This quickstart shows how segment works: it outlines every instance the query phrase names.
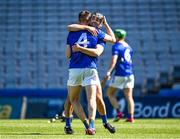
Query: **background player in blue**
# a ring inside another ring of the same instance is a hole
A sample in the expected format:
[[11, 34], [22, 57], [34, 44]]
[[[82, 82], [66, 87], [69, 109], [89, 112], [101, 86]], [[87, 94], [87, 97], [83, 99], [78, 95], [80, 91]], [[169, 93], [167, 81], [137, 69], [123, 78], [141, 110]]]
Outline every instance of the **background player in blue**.
[[[104, 126], [106, 128], [112, 133], [115, 133], [115, 128], [110, 125], [107, 120], [106, 111], [105, 105], [102, 96], [102, 91], [100, 83], [97, 86], [97, 94], [96, 99], [98, 111], [100, 114], [101, 115]], [[93, 15], [92, 13], [91, 23], [96, 27], [101, 27], [102, 22], [103, 22], [109, 35], [105, 34], [105, 36], [104, 40], [113, 42], [115, 39], [113, 31], [112, 31], [103, 15], [99, 13], [94, 13]], [[78, 47], [78, 45], [73, 47], [73, 50], [80, 51], [83, 53], [87, 53], [85, 54], [95, 57], [99, 56], [96, 49], [94, 49], [83, 47]], [[100, 29], [97, 33], [95, 28], [89, 26], [85, 26], [77, 24], [71, 24], [73, 25], [69, 25], [69, 30], [71, 30], [75, 31], [85, 29], [94, 33], [93, 31], [95, 31], [96, 34], [102, 32]], [[70, 116], [70, 113], [69, 114]]]
[[106, 81], [106, 80], [110, 79], [112, 71], [113, 71], [114, 68], [114, 76], [111, 78], [108, 90], [107, 91], [107, 95], [112, 105], [116, 110], [117, 111], [117, 115], [114, 121], [118, 121], [123, 115], [121, 111], [120, 112], [120, 107], [118, 104], [117, 98], [116, 98], [115, 94], [117, 93], [118, 89], [123, 89], [124, 94], [127, 102], [128, 104], [128, 111], [127, 122], [134, 122], [134, 104], [133, 95], [134, 81], [134, 77], [132, 69], [132, 48], [125, 42], [126, 32], [126, 31], [121, 29], [117, 29], [114, 31], [117, 41], [112, 47], [112, 57], [111, 62], [109, 68], [105, 77], [104, 76], [103, 85]]

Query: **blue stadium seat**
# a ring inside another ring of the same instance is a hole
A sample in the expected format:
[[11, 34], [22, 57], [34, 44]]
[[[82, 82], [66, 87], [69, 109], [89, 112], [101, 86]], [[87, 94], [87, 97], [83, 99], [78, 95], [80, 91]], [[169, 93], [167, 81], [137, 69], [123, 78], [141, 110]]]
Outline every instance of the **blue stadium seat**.
[[[7, 67], [7, 71], [3, 76], [3, 80], [0, 80], [0, 87], [4, 85], [4, 88], [13, 87], [39, 87], [43, 88], [54, 87], [66, 87], [68, 62], [65, 58], [64, 54], [66, 43], [66, 38], [68, 34], [67, 25], [78, 21], [78, 12], [84, 9], [92, 11], [100, 11], [107, 17], [107, 21], [109, 22], [113, 29], [118, 28], [124, 28], [127, 32], [127, 39], [134, 51], [134, 55], [133, 59], [134, 63], [134, 69], [137, 81], [140, 83], [139, 78], [147, 79], [148, 76], [156, 77], [149, 72], [153, 70], [147, 65], [154, 65], [155, 73], [160, 74], [160, 77], [167, 77], [167, 74], [171, 76], [173, 67], [179, 66], [179, 48], [180, 38], [178, 16], [179, 18], [179, 8], [180, 2], [176, 0], [171, 1], [167, 0], [162, 1], [150, 0], [146, 1], [142, 0], [129, 0], [123, 1], [115, 0], [107, 1], [109, 0], [91, 1], [75, 0], [71, 1], [65, 0], [45, 0], [29, 1], [25, 0], [17, 1], [11, 0], [5, 1], [0, 1], [0, 14], [1, 20], [0, 27], [1, 33], [0, 42], [0, 67]], [[109, 58], [111, 55], [111, 47], [108, 46], [99, 61], [99, 71], [100, 77], [102, 77], [109, 64]], [[53, 72], [59, 76], [52, 84], [50, 82], [55, 75], [51, 78], [47, 75], [53, 73]], [[25, 72], [29, 73], [36, 77], [25, 81]], [[139, 73], [146, 73], [146, 70], [150, 70], [145, 77]], [[160, 78], [160, 82], [164, 83], [168, 80]], [[5, 69], [1, 68], [0, 72], [2, 75]], [[120, 12], [124, 15], [119, 16]], [[29, 65], [30, 69], [25, 68]]]

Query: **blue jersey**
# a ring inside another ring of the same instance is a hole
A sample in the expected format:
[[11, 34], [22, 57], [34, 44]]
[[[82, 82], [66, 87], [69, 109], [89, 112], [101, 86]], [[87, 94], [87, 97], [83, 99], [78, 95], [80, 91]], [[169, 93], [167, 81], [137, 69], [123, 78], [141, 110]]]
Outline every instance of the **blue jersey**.
[[105, 44], [102, 40], [104, 39], [105, 35], [105, 33], [101, 31], [98, 31], [98, 36], [94, 36], [89, 32], [85, 30], [81, 30], [83, 31], [69, 32], [67, 40], [67, 44], [70, 45], [71, 51], [71, 57], [70, 61], [69, 68], [97, 68], [97, 57], [93, 57], [83, 53], [79, 52], [72, 52], [72, 46], [76, 43], [78, 43], [80, 46], [89, 48], [93, 48], [95, 49], [97, 44], [101, 44], [104, 48]]
[[112, 47], [112, 55], [117, 55], [118, 57], [117, 62], [115, 68], [115, 76], [128, 76], [132, 74], [133, 74], [132, 67], [132, 56], [133, 52], [131, 47], [129, 45], [122, 43], [119, 42], [115, 43]]

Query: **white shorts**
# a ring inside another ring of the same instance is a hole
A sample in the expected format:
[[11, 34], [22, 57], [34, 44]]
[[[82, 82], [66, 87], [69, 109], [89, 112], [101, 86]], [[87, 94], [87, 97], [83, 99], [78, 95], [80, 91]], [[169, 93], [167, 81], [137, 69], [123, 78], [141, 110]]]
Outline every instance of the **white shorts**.
[[80, 86], [96, 85], [100, 82], [99, 79], [98, 73], [96, 69], [84, 68], [82, 69], [78, 68], [74, 69], [76, 68], [72, 69], [69, 69], [69, 78], [67, 82], [67, 85], [70, 86], [75, 86], [82, 85]]
[[129, 88], [134, 88], [134, 75], [129, 75], [131, 76], [124, 76], [126, 77], [120, 76], [116, 76], [112, 77], [112, 80], [111, 78], [110, 82], [109, 86], [112, 87], [120, 89]]

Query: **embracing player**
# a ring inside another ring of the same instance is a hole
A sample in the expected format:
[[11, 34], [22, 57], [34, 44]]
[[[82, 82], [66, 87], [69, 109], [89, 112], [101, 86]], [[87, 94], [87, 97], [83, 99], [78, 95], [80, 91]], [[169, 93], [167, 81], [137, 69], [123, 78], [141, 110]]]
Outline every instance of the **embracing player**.
[[[88, 30], [89, 31], [93, 33], [91, 34], [104, 34], [104, 36], [100, 38], [101, 37], [97, 38], [101, 41], [101, 44], [105, 39], [105, 41], [109, 41], [114, 42], [115, 40], [115, 38], [113, 32], [109, 26], [105, 18], [102, 14], [98, 13], [93, 13], [91, 17], [90, 24], [97, 28], [94, 28], [86, 25], [89, 23], [83, 24], [85, 25], [75, 24], [68, 26], [70, 31]], [[115, 131], [115, 128], [110, 125], [107, 120], [106, 111], [105, 105], [102, 96], [102, 91], [99, 79], [98, 77], [98, 81], [96, 82], [97, 88], [97, 92], [96, 90], [97, 95], [96, 97], [97, 107], [100, 114], [101, 115], [104, 126], [106, 128], [112, 133], [116, 132]], [[83, 47], [77, 44], [78, 45], [73, 46], [72, 50], [74, 51], [83, 53], [89, 56], [95, 60], [93, 64], [94, 66], [96, 65], [97, 57], [98, 56], [102, 53], [103, 49], [101, 48], [100, 52], [101, 51], [99, 54], [96, 53], [100, 51], [98, 50], [96, 49], [98, 48], [97, 45], [94, 49], [94, 47]], [[73, 132], [69, 123], [70, 123], [70, 119], [69, 117], [71, 113], [70, 110], [71, 106], [68, 96], [65, 105], [66, 124], [65, 128], [65, 132], [68, 134], [72, 134]], [[103, 22], [106, 28], [107, 32], [110, 35], [105, 34], [100, 30], [99, 29], [102, 25]], [[86, 38], [82, 39], [81, 37], [81, 40], [86, 40]], [[91, 127], [91, 120], [89, 124]], [[72, 51], [67, 51], [70, 52]], [[82, 114], [81, 115], [82, 117]]]

